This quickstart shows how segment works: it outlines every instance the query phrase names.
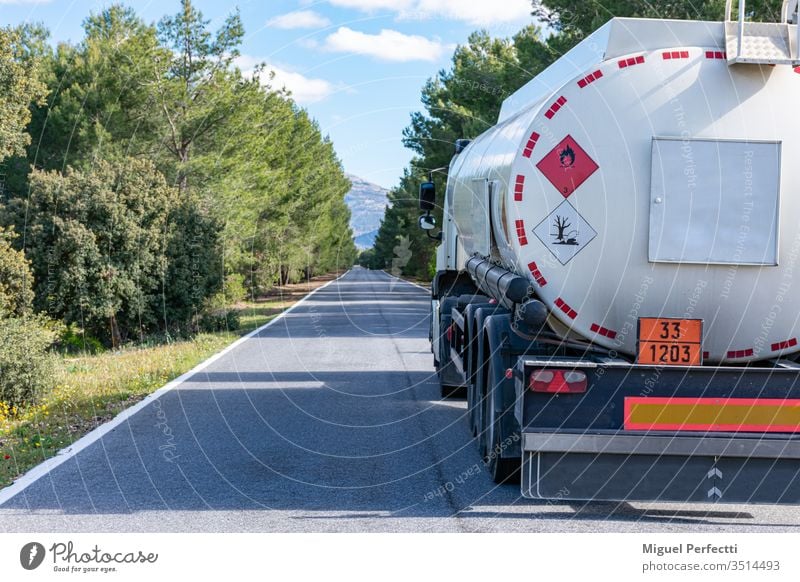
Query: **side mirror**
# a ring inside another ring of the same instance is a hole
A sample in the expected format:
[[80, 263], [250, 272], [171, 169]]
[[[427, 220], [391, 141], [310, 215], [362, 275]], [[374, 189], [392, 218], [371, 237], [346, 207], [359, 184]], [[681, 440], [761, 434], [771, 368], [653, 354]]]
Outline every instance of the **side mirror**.
[[420, 184], [419, 197], [419, 204], [420, 210], [428, 212], [435, 209], [436, 193], [435, 184], [432, 182], [425, 182]]
[[424, 215], [419, 217], [419, 227], [423, 230], [428, 231], [432, 230], [436, 228], [436, 223], [435, 218], [431, 215]]

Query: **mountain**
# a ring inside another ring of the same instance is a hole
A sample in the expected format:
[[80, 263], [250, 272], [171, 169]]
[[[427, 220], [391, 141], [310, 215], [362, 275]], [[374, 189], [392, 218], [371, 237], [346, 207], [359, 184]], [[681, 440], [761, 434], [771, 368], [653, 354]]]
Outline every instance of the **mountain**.
[[379, 228], [374, 230], [354, 237], [355, 244], [358, 249], [365, 249], [373, 247], [379, 231]]
[[357, 247], [361, 249], [369, 248], [373, 245], [388, 202], [388, 190], [354, 175], [348, 174], [352, 187], [345, 197], [345, 201], [351, 212], [350, 225], [353, 231]]

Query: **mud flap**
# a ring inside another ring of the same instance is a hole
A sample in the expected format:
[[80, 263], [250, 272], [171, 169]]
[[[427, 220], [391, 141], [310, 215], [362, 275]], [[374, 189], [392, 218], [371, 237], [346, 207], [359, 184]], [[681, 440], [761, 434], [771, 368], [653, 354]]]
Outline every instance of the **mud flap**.
[[628, 452], [618, 450], [624, 447], [607, 446], [612, 452], [587, 451], [578, 440], [572, 450], [534, 450], [523, 436], [523, 451], [522, 495], [529, 498], [546, 499], [613, 501], [653, 501], [707, 503], [800, 504], [800, 461], [796, 439], [787, 441], [783, 447], [779, 440], [772, 440], [762, 447], [757, 439], [713, 439], [708, 452], [728, 452], [728, 454], [703, 454], [703, 446], [695, 447], [696, 438], [683, 449], [686, 454], [681, 454], [681, 447], [665, 448], [663, 453], [649, 452], [662, 444], [656, 441], [651, 446], [634, 447]]

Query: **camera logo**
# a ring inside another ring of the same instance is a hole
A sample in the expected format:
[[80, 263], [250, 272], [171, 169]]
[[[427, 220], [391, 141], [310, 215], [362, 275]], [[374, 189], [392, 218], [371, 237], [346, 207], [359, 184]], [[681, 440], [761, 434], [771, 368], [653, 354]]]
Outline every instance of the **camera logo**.
[[33, 570], [40, 566], [45, 557], [45, 549], [43, 545], [37, 542], [29, 542], [23, 546], [20, 552], [20, 562], [23, 568], [27, 570]]

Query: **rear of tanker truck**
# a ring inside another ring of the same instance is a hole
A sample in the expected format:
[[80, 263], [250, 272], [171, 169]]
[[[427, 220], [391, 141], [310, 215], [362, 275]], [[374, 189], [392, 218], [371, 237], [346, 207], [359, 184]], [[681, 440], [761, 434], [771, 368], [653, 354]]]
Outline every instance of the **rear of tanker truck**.
[[[498, 483], [519, 477], [524, 497], [553, 499], [703, 502], [800, 503], [800, 287], [793, 281], [800, 252], [800, 64], [796, 0], [787, 1], [781, 23], [747, 23], [743, 6], [723, 23], [614, 18], [505, 101], [497, 125], [466, 145], [462, 141], [450, 167], [432, 297], [432, 346], [444, 396], [461, 391], [468, 399], [469, 422], [482, 457]], [[421, 208], [430, 212], [433, 193], [430, 183], [421, 191]], [[419, 224], [430, 230], [434, 222], [426, 214]]]

